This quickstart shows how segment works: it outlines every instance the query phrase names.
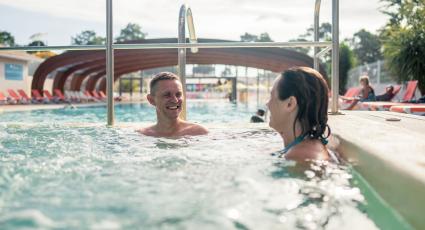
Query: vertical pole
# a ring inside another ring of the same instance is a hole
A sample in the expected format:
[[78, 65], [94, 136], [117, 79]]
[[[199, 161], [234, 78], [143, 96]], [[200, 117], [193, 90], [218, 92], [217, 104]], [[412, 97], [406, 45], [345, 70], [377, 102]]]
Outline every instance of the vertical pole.
[[[319, 21], [320, 15], [320, 10], [321, 0], [316, 0], [315, 4], [314, 21], [314, 41], [317, 42], [319, 41], [319, 29], [320, 25]], [[319, 60], [317, 56], [316, 56], [319, 51], [319, 49], [318, 47], [314, 47], [314, 69], [318, 71], [319, 71]]]
[[381, 78], [380, 80], [381, 76], [381, 63], [379, 59], [377, 62], [377, 84], [380, 84], [381, 82]]
[[122, 94], [122, 79], [120, 76], [119, 81], [119, 95], [121, 98]]
[[131, 75], [130, 80], [130, 97], [132, 101], [133, 93], [133, 78]]
[[248, 82], [248, 67], [245, 67], [245, 75], [246, 91], [246, 96], [245, 100], [246, 98], [246, 103], [248, 103], [248, 97], [249, 99], [248, 93], [249, 95]]
[[231, 78], [232, 80], [232, 92], [231, 97], [232, 101], [235, 101], [236, 103], [237, 99], [237, 77]]
[[[183, 101], [182, 108], [181, 119], [186, 120], [186, 49], [184, 48], [179, 48], [178, 51], [178, 74], [181, 80], [183, 91], [183, 95], [184, 99]], [[185, 33], [185, 28], [186, 6], [182, 5], [180, 9], [180, 11], [178, 23], [178, 43], [184, 43], [186, 42]]]
[[259, 105], [259, 71], [257, 68], [257, 82], [256, 86], [257, 90], [256, 88], [256, 93], [257, 95], [256, 94], [257, 98], [256, 96], [257, 102], [257, 108]]
[[107, 126], [114, 126], [114, 105], [113, 95], [114, 73], [114, 52], [112, 47], [113, 39], [113, 22], [112, 15], [113, 11], [112, 6], [112, 0], [106, 0], [106, 16], [107, 16], [106, 20], [107, 24], [106, 33], [106, 58], [107, 90]]
[[267, 87], [266, 91], [267, 89], [266, 93], [267, 92], [266, 98], [268, 98], [270, 94], [270, 77], [268, 73], [266, 76], [266, 70], [264, 70], [264, 75], [266, 78], [267, 84], [266, 89]]
[[339, 0], [332, 0], [332, 99], [333, 97], [331, 111], [334, 115], [338, 113], [339, 83]]

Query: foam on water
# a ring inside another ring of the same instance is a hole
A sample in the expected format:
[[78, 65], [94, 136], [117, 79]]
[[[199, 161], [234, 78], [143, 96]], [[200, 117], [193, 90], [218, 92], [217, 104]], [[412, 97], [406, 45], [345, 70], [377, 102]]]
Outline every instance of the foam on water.
[[12, 229], [24, 226], [31, 228], [56, 228], [129, 229], [133, 228], [156, 229], [354, 229], [361, 225], [363, 229], [376, 229], [374, 223], [356, 207], [365, 200], [359, 190], [350, 184], [351, 175], [346, 167], [316, 161], [313, 167], [304, 168], [269, 154], [283, 147], [276, 133], [264, 128], [212, 127], [210, 135], [177, 139], [155, 138], [139, 135], [132, 127], [107, 128], [100, 124], [89, 126], [68, 125], [64, 123], [14, 124], [10, 123], [0, 123], [0, 225]]

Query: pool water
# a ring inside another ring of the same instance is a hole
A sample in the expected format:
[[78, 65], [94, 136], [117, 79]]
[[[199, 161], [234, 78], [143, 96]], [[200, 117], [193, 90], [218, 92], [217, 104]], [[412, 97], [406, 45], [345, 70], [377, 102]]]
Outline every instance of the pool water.
[[[12, 112], [0, 114], [0, 122], [53, 123], [73, 123], [77, 122], [94, 123], [106, 123], [107, 117], [107, 110], [105, 105], [73, 109], [69, 108], [64, 109], [46, 110], [37, 110], [21, 112]], [[255, 114], [257, 108], [253, 105], [231, 103], [221, 100], [215, 100], [211, 101], [189, 101], [187, 104], [187, 114], [188, 120], [195, 122], [212, 123], [225, 123], [238, 121], [249, 122], [251, 116]], [[134, 103], [132, 104], [119, 104], [115, 106], [115, 117], [117, 122], [152, 122], [156, 121], [155, 108], [147, 103]]]
[[[364, 186], [348, 166], [336, 165], [324, 162], [315, 162], [308, 168], [270, 155], [282, 147], [281, 138], [264, 124], [252, 125], [232, 125], [237, 121], [248, 120], [252, 112], [251, 108], [229, 104], [199, 104], [189, 107], [189, 113], [193, 120], [204, 123], [210, 130], [210, 135], [175, 139], [145, 137], [130, 127], [106, 128], [102, 119], [105, 108], [84, 108], [73, 110], [34, 111], [26, 114], [15, 114], [15, 120], [11, 121], [13, 113], [0, 115], [0, 229], [378, 229], [384, 226], [381, 222], [391, 218], [395, 229], [407, 228], [403, 222], [393, 218], [395, 214], [382, 205], [382, 201], [371, 200], [370, 189]], [[141, 104], [117, 107], [117, 121], [154, 121], [141, 115], [153, 114], [153, 109]], [[220, 126], [208, 124], [216, 122], [224, 124]]]

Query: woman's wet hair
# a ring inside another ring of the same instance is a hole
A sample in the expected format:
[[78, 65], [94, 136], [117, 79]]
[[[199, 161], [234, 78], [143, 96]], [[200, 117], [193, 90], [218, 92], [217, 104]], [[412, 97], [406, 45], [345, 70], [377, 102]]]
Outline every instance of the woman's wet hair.
[[[298, 106], [298, 112], [296, 117], [296, 121], [299, 121], [302, 131], [302, 135], [306, 135], [312, 139], [318, 139], [325, 141], [330, 134], [330, 130], [327, 124], [328, 118], [328, 105], [329, 101], [328, 94], [329, 90], [326, 82], [322, 75], [314, 69], [307, 67], [295, 67], [289, 69], [282, 73], [282, 76], [277, 85], [278, 96], [280, 100], [285, 100], [291, 96], [296, 98]], [[325, 135], [326, 128], [328, 128], [328, 133]], [[295, 135], [295, 121], [293, 127]]]

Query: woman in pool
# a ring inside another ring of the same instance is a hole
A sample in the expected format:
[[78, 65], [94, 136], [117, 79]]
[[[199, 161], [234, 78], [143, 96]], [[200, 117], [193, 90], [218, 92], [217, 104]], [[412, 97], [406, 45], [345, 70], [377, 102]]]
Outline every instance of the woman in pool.
[[[275, 80], [271, 93], [271, 96], [267, 104], [269, 110], [271, 115], [269, 125], [279, 133], [284, 141], [285, 148], [279, 152], [287, 159], [299, 161], [310, 160], [330, 160], [330, 154], [326, 148], [327, 138], [331, 132], [327, 124], [328, 118], [328, 88], [326, 82], [320, 73], [313, 69], [306, 67], [295, 67], [286, 71]], [[328, 127], [327, 133], [325, 132]]]

